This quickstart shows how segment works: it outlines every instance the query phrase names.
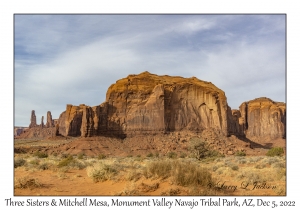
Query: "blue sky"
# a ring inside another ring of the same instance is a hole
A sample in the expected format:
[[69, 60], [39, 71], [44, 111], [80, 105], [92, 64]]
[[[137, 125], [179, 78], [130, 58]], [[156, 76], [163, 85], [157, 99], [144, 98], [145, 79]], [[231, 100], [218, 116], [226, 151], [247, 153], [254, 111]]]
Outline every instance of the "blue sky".
[[125, 77], [129, 74], [136, 74], [146, 71], [160, 75], [170, 75], [188, 77], [195, 76], [201, 80], [210, 81], [225, 92], [229, 106], [233, 109], [237, 109], [241, 103], [259, 97], [268, 97], [275, 101], [285, 102], [285, 50], [286, 46], [285, 39], [286, 15], [280, 15], [14, 15], [14, 54], [15, 126], [29, 126], [31, 110], [35, 110], [38, 124], [42, 116], [46, 117], [47, 111], [51, 111], [53, 118], [58, 118], [60, 113], [64, 111], [67, 104], [79, 105], [83, 103], [92, 106], [98, 105], [104, 102], [107, 88], [117, 80]]

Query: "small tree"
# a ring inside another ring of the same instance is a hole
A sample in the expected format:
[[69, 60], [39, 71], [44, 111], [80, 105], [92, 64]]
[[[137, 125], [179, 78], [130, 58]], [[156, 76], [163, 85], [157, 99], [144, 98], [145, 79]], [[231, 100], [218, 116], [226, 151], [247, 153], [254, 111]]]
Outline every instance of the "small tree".
[[190, 140], [190, 149], [192, 153], [195, 157], [195, 158], [199, 160], [205, 157], [210, 154], [210, 150], [209, 146], [206, 142], [199, 138], [193, 138], [191, 139]]

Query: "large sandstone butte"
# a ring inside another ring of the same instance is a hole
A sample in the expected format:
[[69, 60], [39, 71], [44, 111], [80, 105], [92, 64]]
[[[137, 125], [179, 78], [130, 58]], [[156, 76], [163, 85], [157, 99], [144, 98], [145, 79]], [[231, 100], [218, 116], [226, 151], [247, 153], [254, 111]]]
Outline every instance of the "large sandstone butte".
[[241, 136], [251, 139], [265, 139], [285, 138], [286, 122], [286, 107], [285, 103], [279, 102], [275, 102], [267, 98], [260, 98], [245, 102], [240, 105], [239, 110], [232, 110], [227, 104], [227, 100], [224, 92], [211, 83], [194, 78], [196, 77], [189, 78], [155, 75], [148, 72], [144, 72], [138, 75], [130, 75], [127, 77], [119, 80], [108, 88], [106, 96], [106, 101], [100, 105], [92, 107], [83, 104], [76, 106], [68, 104], [65, 110], [61, 115], [55, 124], [50, 112], [47, 113], [47, 122], [44, 129], [50, 129], [46, 133], [36, 127], [36, 116], [32, 110], [30, 128], [33, 130], [29, 136], [51, 136], [55, 135], [88, 137], [93, 136], [117, 136], [122, 138], [129, 137], [133, 137], [137, 135], [158, 134], [162, 134], [180, 131], [186, 131], [195, 133], [199, 133], [207, 129], [212, 129], [222, 136], [228, 136], [232, 135]]
[[285, 103], [279, 102], [275, 102], [268, 98], [264, 97], [245, 102], [240, 105], [240, 111], [241, 115], [240, 120], [240, 125], [244, 128], [244, 132], [247, 137], [260, 137], [281, 138], [285, 138], [286, 134], [286, 107]]
[[83, 136], [104, 135], [113, 134], [121, 137], [132, 136], [138, 134], [151, 134], [162, 133], [185, 130], [199, 132], [207, 128], [214, 128], [224, 135], [228, 135], [228, 116], [231, 112], [227, 104], [227, 100], [224, 92], [211, 83], [200, 80], [194, 77], [190, 78], [154, 75], [148, 72], [144, 72], [138, 75], [130, 75], [127, 77], [119, 80], [108, 88], [105, 102], [98, 106], [91, 107], [83, 104], [79, 106], [67, 105], [66, 111], [61, 114], [58, 121], [59, 133], [65, 136]]

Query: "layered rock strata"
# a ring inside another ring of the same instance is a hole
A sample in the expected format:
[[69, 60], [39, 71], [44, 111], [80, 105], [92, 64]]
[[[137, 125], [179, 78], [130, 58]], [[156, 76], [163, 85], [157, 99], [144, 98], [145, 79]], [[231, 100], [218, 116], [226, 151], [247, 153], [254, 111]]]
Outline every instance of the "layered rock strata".
[[[84, 137], [97, 136], [109, 136], [113, 135], [123, 138], [127, 136], [131, 137], [136, 135], [159, 134], [182, 131], [190, 131], [194, 133], [199, 133], [208, 128], [216, 131], [223, 136], [227, 135], [245, 136], [250, 138], [255, 137], [285, 138], [286, 112], [286, 107], [285, 103], [275, 102], [267, 98], [260, 98], [245, 102], [240, 105], [239, 110], [232, 110], [227, 104], [227, 100], [224, 92], [211, 83], [200, 80], [194, 77], [190, 78], [154, 75], [148, 72], [144, 72], [138, 75], [130, 75], [127, 77], [119, 80], [108, 88], [106, 95], [106, 101], [100, 105], [92, 107], [82, 104], [78, 106], [68, 104], [65, 111], [61, 114], [58, 120], [52, 120], [52, 116], [50, 111], [47, 112], [47, 117], [46, 128], [56, 128], [46, 133], [67, 136], [80, 136]], [[29, 128], [37, 127], [34, 109], [31, 114], [31, 121]], [[38, 137], [40, 131], [36, 130], [33, 135]]]
[[78, 136], [78, 135], [85, 136], [112, 134], [123, 136], [141, 134], [151, 134], [178, 131], [185, 129], [192, 131], [199, 132], [207, 128], [214, 128], [220, 130], [223, 134], [227, 135], [228, 131], [227, 112], [228, 107], [225, 93], [210, 82], [201, 81], [194, 77], [188, 78], [165, 76], [158, 76], [147, 72], [136, 75], [130, 75], [126, 78], [119, 80], [114, 84], [109, 87], [106, 96], [106, 101], [99, 106], [91, 107], [83, 105], [77, 106], [67, 105], [66, 111], [61, 114], [58, 121], [59, 129], [59, 133], [63, 135]]
[[244, 130], [244, 134], [248, 137], [262, 137], [281, 138], [285, 138], [286, 134], [286, 107], [285, 103], [279, 102], [275, 102], [268, 98], [264, 97], [259, 98], [246, 102], [242, 103], [240, 107], [240, 112], [237, 114], [241, 117], [236, 118], [239, 120], [238, 127]]

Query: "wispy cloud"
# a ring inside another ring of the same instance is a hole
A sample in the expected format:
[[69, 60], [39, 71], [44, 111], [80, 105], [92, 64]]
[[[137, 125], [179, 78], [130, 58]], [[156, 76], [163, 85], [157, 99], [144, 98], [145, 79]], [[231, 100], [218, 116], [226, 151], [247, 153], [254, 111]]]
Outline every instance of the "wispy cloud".
[[237, 108], [243, 101], [262, 96], [270, 97], [275, 100], [284, 101], [285, 79], [285, 16], [259, 15], [74, 15], [15, 15], [15, 125], [29, 125], [30, 110], [35, 109], [39, 118], [49, 110], [53, 112], [53, 117], [57, 119], [67, 103], [95, 105], [104, 102], [107, 88], [118, 79], [125, 77], [129, 74], [137, 74], [145, 70], [162, 75], [166, 74], [187, 77], [195, 76], [203, 80], [210, 81], [225, 91], [230, 107]]

